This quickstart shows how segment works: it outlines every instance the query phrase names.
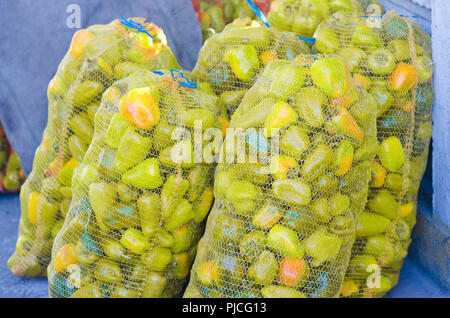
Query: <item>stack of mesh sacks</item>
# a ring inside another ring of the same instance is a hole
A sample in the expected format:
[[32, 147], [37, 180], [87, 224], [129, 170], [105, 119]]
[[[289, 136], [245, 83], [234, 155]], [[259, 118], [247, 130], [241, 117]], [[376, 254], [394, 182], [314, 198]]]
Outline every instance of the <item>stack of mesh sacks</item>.
[[14, 151], [10, 145], [7, 138], [2, 126], [0, 122], [0, 193], [5, 192], [18, 192], [23, 181], [24, 181], [25, 177], [24, 173], [21, 167], [20, 160], [18, 156]]
[[319, 26], [316, 32], [314, 50], [318, 53], [336, 53], [352, 72], [353, 78], [375, 98], [377, 109], [377, 124], [379, 148], [372, 169], [371, 189], [365, 211], [360, 215], [356, 233], [357, 237], [342, 293], [345, 297], [381, 297], [398, 282], [399, 272], [411, 241], [411, 231], [416, 221], [417, 197], [421, 179], [426, 169], [429, 145], [432, 132], [431, 112], [433, 101], [433, 90], [432, 81], [433, 69], [430, 36], [416, 24], [407, 18], [398, 16], [395, 12], [388, 12], [381, 18], [361, 18], [349, 13], [339, 12]]
[[[20, 196], [22, 212], [19, 228], [19, 235], [15, 252], [7, 264], [14, 274], [22, 276], [44, 276], [50, 257], [53, 240], [61, 227], [70, 204], [72, 195], [71, 181], [74, 170], [81, 162], [93, 136], [94, 130], [94, 119], [102, 95], [114, 81], [126, 77], [129, 73], [142, 69], [177, 68], [178, 64], [166, 41], [164, 33], [157, 26], [147, 23], [140, 17], [133, 20], [143, 24], [148, 33], [153, 36], [153, 40], [145, 33], [126, 27], [117, 20], [107, 25], [95, 25], [75, 33], [69, 50], [59, 66], [57, 73], [48, 86], [48, 123], [43, 134], [43, 141], [36, 151], [32, 170], [21, 190]], [[114, 90], [107, 93], [114, 94]]]
[[202, 50], [194, 73], [210, 83], [228, 106], [239, 106], [229, 108], [232, 117], [230, 128], [242, 131], [228, 130], [216, 170], [214, 184], [215, 204], [208, 219], [205, 234], [200, 243], [185, 297], [335, 297], [339, 294], [356, 234], [356, 219], [366, 203], [371, 166], [377, 149], [376, 130], [376, 102], [358, 83], [354, 82], [344, 63], [335, 56], [313, 56], [306, 45], [293, 34], [274, 32], [262, 26], [238, 27], [234, 25], [209, 39]]
[[[206, 41], [192, 75], [181, 79], [198, 81], [197, 89], [182, 84], [175, 73], [164, 70], [178, 67], [161, 30], [138, 19], [155, 38], [115, 22], [105, 26], [94, 26], [76, 33], [69, 51], [49, 86], [49, 123], [35, 157], [33, 171], [21, 191], [22, 212], [17, 249], [8, 264], [15, 274], [27, 276], [44, 275], [47, 264], [51, 297], [181, 297], [190, 271], [191, 277], [184, 297], [380, 297], [396, 284], [415, 221], [418, 188], [426, 167], [431, 131], [431, 108], [433, 100], [431, 49], [430, 37], [412, 22], [390, 11], [381, 18], [362, 16], [369, 12], [379, 15], [383, 7], [375, 0], [275, 1], [269, 17], [273, 30], [246, 19], [237, 19]], [[204, 222], [216, 198], [205, 229]], [[232, 118], [228, 132], [228, 115]]]
[[94, 138], [81, 165], [76, 169], [73, 180], [73, 198], [63, 227], [56, 238], [48, 271], [50, 297], [181, 297], [196, 251], [198, 242], [204, 230], [204, 221], [213, 203], [213, 190], [212, 186], [215, 157], [222, 143], [221, 135], [215, 147], [204, 147], [203, 157], [194, 157], [194, 134], [218, 129], [222, 132], [226, 124], [226, 113], [218, 97], [202, 88], [195, 89], [183, 87], [169, 75], [158, 75], [148, 71], [141, 71], [115, 83], [103, 96], [102, 102], [96, 117]]

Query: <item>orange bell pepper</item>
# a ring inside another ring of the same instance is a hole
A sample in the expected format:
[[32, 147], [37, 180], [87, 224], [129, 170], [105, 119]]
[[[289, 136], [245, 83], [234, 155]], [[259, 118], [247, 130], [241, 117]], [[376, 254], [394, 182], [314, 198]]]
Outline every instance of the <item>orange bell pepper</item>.
[[160, 110], [157, 102], [149, 87], [145, 88], [136, 88], [132, 90], [125, 96], [122, 99], [119, 106], [119, 110], [122, 117], [130, 122], [135, 126], [139, 128], [149, 130], [155, 126], [160, 121]]
[[383, 186], [387, 172], [387, 171], [378, 161], [374, 161], [372, 167], [372, 171], [373, 181], [372, 186], [376, 188]]
[[276, 58], [276, 54], [275, 52], [268, 50], [270, 51], [266, 51], [261, 54], [261, 61], [265, 64], [267, 65], [268, 63]]
[[411, 89], [418, 82], [419, 76], [417, 69], [413, 65], [407, 64], [403, 62], [399, 62], [396, 66], [389, 78], [389, 86], [392, 90], [397, 91], [407, 91]]
[[74, 35], [70, 46], [69, 51], [76, 59], [80, 59], [83, 57], [87, 42], [92, 38], [96, 36], [88, 30], [78, 30]]
[[291, 169], [299, 166], [297, 161], [294, 159], [290, 157], [283, 155], [278, 155], [271, 158], [270, 163], [270, 168], [271, 172], [276, 178], [283, 179], [287, 178], [287, 174], [290, 168]]
[[284, 258], [280, 261], [279, 272], [279, 276], [280, 282], [286, 286], [290, 287], [294, 287], [300, 285], [301, 281], [304, 280], [304, 277], [307, 271], [307, 265], [306, 261], [300, 258]]
[[75, 247], [71, 244], [66, 244], [60, 249], [56, 255], [54, 262], [54, 270], [57, 272], [62, 272], [66, 270], [69, 266], [76, 263], [77, 261], [77, 256], [75, 251]]
[[364, 133], [358, 125], [352, 116], [349, 111], [346, 110], [343, 106], [339, 106], [339, 113], [331, 119], [333, 123], [335, 129], [339, 132], [360, 142], [364, 141]]

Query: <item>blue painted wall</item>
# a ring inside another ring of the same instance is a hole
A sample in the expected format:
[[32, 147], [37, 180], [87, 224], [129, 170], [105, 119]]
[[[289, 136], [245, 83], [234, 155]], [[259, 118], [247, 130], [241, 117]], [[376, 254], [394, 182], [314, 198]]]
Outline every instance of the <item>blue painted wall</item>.
[[[392, 10], [396, 10], [400, 14], [406, 15], [415, 16], [415, 19], [421, 26], [425, 31], [431, 34], [432, 31], [431, 26], [431, 11], [429, 8], [431, 7], [430, 0], [380, 0], [384, 7], [386, 11]], [[418, 4], [419, 3], [424, 3], [425, 7]], [[448, 0], [442, 0], [442, 2], [448, 2]]]
[[433, 52], [435, 71], [434, 80], [437, 85], [435, 85], [435, 103], [433, 111], [433, 181], [434, 194], [433, 201], [433, 211], [437, 218], [445, 225], [450, 228], [450, 87], [449, 83], [450, 79], [450, 26], [449, 22], [450, 12], [450, 4], [448, 0], [434, 0], [432, 14]]

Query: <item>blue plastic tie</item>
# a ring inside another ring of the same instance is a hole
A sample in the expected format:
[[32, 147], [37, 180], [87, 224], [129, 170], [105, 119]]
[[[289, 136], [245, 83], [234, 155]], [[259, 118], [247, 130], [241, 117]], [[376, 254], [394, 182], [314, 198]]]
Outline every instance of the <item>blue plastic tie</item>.
[[373, 15], [371, 16], [368, 15], [364, 16], [360, 16], [360, 18], [381, 18], [384, 16], [380, 15]]
[[142, 32], [146, 34], [151, 38], [153, 39], [153, 36], [147, 31], [143, 25], [130, 19], [128, 20], [122, 17], [118, 19], [121, 23], [127, 27], [135, 29], [139, 31], [139, 32], [137, 33]]
[[[184, 75], [182, 71], [175, 69], [171, 69], [170, 71], [172, 76], [174, 80], [177, 80], [179, 84], [185, 87], [195, 89], [197, 88], [197, 83], [191, 81], [187, 78]], [[180, 81], [177, 79], [183, 79], [186, 81]], [[175, 73], [177, 73], [180, 75], [175, 75]]]
[[[173, 69], [171, 69], [170, 72], [173, 79], [178, 82], [179, 85], [189, 88], [196, 89], [198, 86], [196, 82], [193, 82], [186, 78], [181, 70]], [[160, 71], [152, 71], [152, 73], [156, 74], [161, 76], [164, 75], [164, 72]], [[184, 81], [180, 81], [179, 79], [184, 79]], [[178, 73], [178, 75], [175, 74]]]
[[296, 36], [299, 38], [299, 39], [304, 41], [310, 44], [310, 45], [314, 46], [314, 45], [316, 41], [316, 39], [315, 38], [311, 38], [303, 37], [299, 35]]
[[271, 28], [267, 19], [260, 9], [257, 7], [255, 3], [251, 0], [247, 0], [247, 1], [249, 5], [252, 9], [254, 12], [258, 17], [269, 29]]
[[[381, 15], [373, 15], [371, 16], [368, 15], [364, 16], [360, 16], [360, 18], [383, 18], [383, 16]], [[415, 15], [398, 15], [401, 17], [410, 17], [415, 19], [419, 18]]]
[[416, 19], [419, 17], [415, 15], [410, 16], [412, 15], [400, 15], [400, 17], [408, 17]]

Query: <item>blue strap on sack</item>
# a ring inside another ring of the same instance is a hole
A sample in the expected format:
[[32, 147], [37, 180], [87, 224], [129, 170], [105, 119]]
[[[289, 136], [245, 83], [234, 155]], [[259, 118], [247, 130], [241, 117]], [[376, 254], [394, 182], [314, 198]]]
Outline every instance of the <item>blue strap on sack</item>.
[[[189, 88], [196, 89], [198, 86], [196, 82], [193, 82], [191, 81], [187, 78], [185, 76], [181, 70], [173, 69], [171, 69], [170, 72], [171, 75], [174, 80], [178, 82], [179, 85]], [[164, 72], [160, 71], [151, 71], [155, 74], [160, 75], [164, 75]], [[183, 79], [183, 81], [179, 80], [182, 79]]]
[[133, 19], [128, 19], [128, 20], [122, 17], [118, 19], [121, 23], [127, 27], [132, 28], [138, 30], [138, 33], [141, 32], [146, 34], [151, 38], [153, 39], [153, 36], [147, 31], [143, 25], [139, 23], [132, 20]]
[[254, 12], [258, 17], [269, 29], [271, 28], [267, 19], [265, 16], [252, 0], [247, 0], [247, 1], [249, 5], [252, 9]]
[[[174, 80], [178, 81], [179, 84], [185, 87], [195, 89], [197, 88], [197, 83], [191, 81], [187, 78], [184, 75], [182, 71], [174, 69], [171, 69], [170, 71], [172, 76]], [[184, 79], [184, 81], [180, 81], [177, 79]], [[178, 75], [175, 75], [175, 73], [178, 73]]]
[[[367, 15], [365, 16], [360, 16], [360, 18], [383, 18], [383, 15]], [[401, 15], [403, 14], [399, 15], [401, 17], [412, 18], [416, 19], [419, 18], [415, 15]]]
[[314, 38], [303, 37], [299, 35], [296, 36], [299, 38], [299, 39], [304, 41], [308, 43], [312, 46], [314, 46], [314, 45], [316, 41], [316, 39]]
[[[267, 19], [265, 16], [252, 0], [247, 0], [248, 3], [254, 12], [258, 17], [269, 29], [271, 28]], [[303, 37], [299, 35], [297, 35], [298, 38], [308, 43], [313, 47], [316, 41], [316, 39], [315, 38], [311, 38]], [[314, 52], [311, 51], [311, 52], [314, 56]]]

